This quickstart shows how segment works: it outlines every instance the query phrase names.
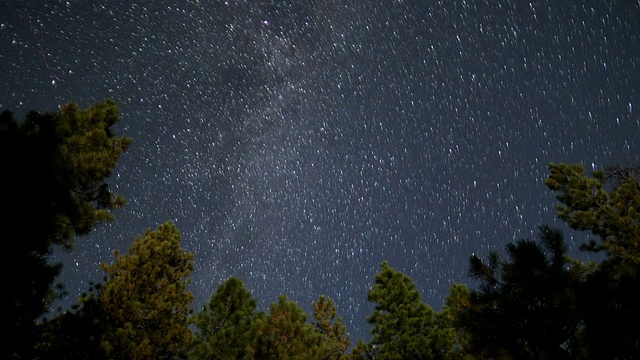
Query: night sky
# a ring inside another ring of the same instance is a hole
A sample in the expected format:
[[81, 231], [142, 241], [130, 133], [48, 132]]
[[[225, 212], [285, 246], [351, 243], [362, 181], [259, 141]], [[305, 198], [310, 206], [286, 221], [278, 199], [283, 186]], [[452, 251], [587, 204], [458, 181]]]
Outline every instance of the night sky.
[[[439, 310], [452, 282], [468, 282], [468, 255], [485, 255], [511, 241], [536, 235], [538, 224], [562, 225], [555, 220], [555, 196], [543, 184], [549, 162], [583, 163], [588, 169], [640, 162], [640, 0], [515, 1], [433, 0], [177, 1], [64, 1], [4, 0], [0, 2], [0, 110], [10, 109], [20, 118], [29, 110], [56, 111], [61, 101], [73, 101], [83, 106], [112, 97], [120, 107], [122, 120], [116, 131], [134, 139], [109, 181], [113, 189], [127, 197], [130, 204], [115, 213], [117, 219], [80, 239], [72, 253], [55, 252], [54, 259], [65, 263], [60, 279], [70, 292], [62, 304], [73, 304], [91, 279], [101, 280], [100, 262], [112, 262], [114, 249], [127, 251], [135, 236], [170, 219], [182, 230], [184, 248], [196, 254], [192, 283], [196, 310], [208, 300], [218, 286], [231, 275], [242, 278], [263, 309], [283, 293], [308, 310], [321, 293], [334, 299], [353, 339], [369, 336], [365, 319], [372, 309], [366, 294], [383, 259], [415, 280], [426, 303]], [[573, 254], [587, 235], [568, 232]]]

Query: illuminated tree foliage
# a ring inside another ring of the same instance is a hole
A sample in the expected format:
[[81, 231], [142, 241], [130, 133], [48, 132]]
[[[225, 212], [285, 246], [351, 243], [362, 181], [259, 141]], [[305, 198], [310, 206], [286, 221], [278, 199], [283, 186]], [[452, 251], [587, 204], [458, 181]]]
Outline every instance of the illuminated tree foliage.
[[116, 260], [112, 265], [102, 265], [108, 276], [101, 297], [101, 304], [107, 326], [102, 345], [110, 357], [121, 359], [172, 359], [184, 353], [191, 341], [190, 318], [190, 306], [193, 296], [186, 288], [193, 265], [193, 255], [185, 252], [180, 246], [180, 233], [174, 224], [164, 223], [155, 231], [148, 230], [144, 236], [137, 237], [126, 255], [116, 254]]
[[[584, 169], [581, 165], [549, 164], [550, 175], [545, 182], [549, 188], [560, 193], [557, 197], [561, 204], [557, 206], [558, 217], [567, 222], [573, 229], [589, 231], [600, 238], [600, 242], [592, 240], [583, 249], [596, 252], [604, 251], [609, 261], [615, 261], [619, 271], [618, 276], [623, 276], [625, 272], [635, 273], [640, 265], [640, 183], [638, 179], [638, 172], [634, 169], [617, 167], [604, 171], [594, 171], [590, 177], [586, 175]], [[613, 180], [613, 189], [607, 191], [607, 179]]]
[[445, 339], [440, 336], [452, 336], [453, 334], [439, 331], [436, 315], [432, 308], [422, 302], [420, 294], [411, 278], [401, 272], [394, 269], [386, 261], [381, 264], [381, 271], [375, 276], [375, 284], [368, 292], [368, 300], [376, 304], [373, 313], [366, 319], [372, 326], [371, 330], [372, 338], [369, 343], [359, 342], [352, 352], [354, 358], [374, 359], [433, 359], [442, 358], [454, 342], [451, 338]]
[[232, 277], [227, 280], [218, 288], [208, 304], [198, 313], [195, 319], [195, 324], [198, 328], [197, 337], [190, 358], [195, 359], [243, 359], [248, 357], [248, 348], [255, 338], [256, 328], [256, 301], [244, 286], [242, 280]]
[[587, 353], [589, 357], [602, 359], [625, 358], [635, 358], [640, 351], [640, 312], [637, 306], [640, 302], [640, 252], [640, 169], [627, 167], [617, 166], [604, 171], [593, 171], [589, 177], [581, 165], [549, 164], [550, 175], [545, 182], [549, 188], [559, 193], [557, 197], [560, 203], [557, 207], [558, 217], [567, 222], [569, 226], [575, 229], [589, 232], [597, 237], [583, 246], [583, 250], [605, 253], [604, 261], [584, 268], [588, 275], [581, 303], [585, 308], [586, 339]]
[[256, 338], [250, 349], [250, 359], [277, 359], [281, 360], [296, 359], [319, 359], [318, 348], [322, 341], [322, 337], [307, 320], [307, 315], [294, 301], [288, 300], [286, 296], [280, 295], [277, 302], [272, 303], [268, 314], [262, 314], [258, 316]]
[[74, 104], [65, 104], [59, 112], [40, 113], [33, 111], [28, 113], [23, 121], [16, 120], [7, 110], [0, 115], [0, 166], [2, 173], [0, 180], [0, 225], [3, 229], [3, 249], [0, 261], [2, 282], [9, 291], [3, 296], [1, 329], [7, 345], [1, 350], [0, 357], [20, 356], [28, 358], [32, 343], [35, 320], [44, 313], [56, 293], [52, 286], [61, 266], [48, 264], [47, 260], [53, 245], [72, 246], [77, 236], [87, 234], [98, 224], [112, 218], [111, 210], [124, 204], [124, 199], [110, 191], [106, 182], [121, 155], [131, 142], [128, 138], [116, 136], [112, 128], [119, 120], [119, 112], [115, 102], [108, 100], [83, 109]]
[[312, 305], [316, 329], [322, 336], [322, 340], [320, 344], [319, 355], [319, 359], [334, 360], [347, 358], [346, 352], [351, 343], [350, 338], [341, 317], [336, 318], [337, 314], [337, 310], [332, 299], [325, 296], [320, 296], [317, 302], [313, 302]]

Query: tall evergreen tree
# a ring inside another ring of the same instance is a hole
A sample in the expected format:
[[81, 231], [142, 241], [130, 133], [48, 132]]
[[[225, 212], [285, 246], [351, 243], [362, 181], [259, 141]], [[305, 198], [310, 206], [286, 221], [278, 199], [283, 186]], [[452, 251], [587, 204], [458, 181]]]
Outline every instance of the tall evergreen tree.
[[320, 347], [318, 359], [335, 360], [347, 358], [346, 352], [351, 343], [350, 338], [341, 317], [336, 318], [337, 314], [337, 310], [332, 299], [325, 296], [320, 296], [317, 302], [313, 302], [312, 305], [316, 329], [322, 336], [322, 341]]
[[193, 255], [185, 252], [180, 245], [180, 233], [174, 224], [168, 222], [159, 226], [157, 231], [147, 231], [144, 237], [138, 236], [125, 256], [116, 253], [116, 260], [112, 265], [102, 265], [108, 276], [100, 299], [106, 328], [103, 345], [109, 357], [120, 359], [173, 359], [184, 355], [191, 341], [190, 318], [191, 313], [190, 306], [193, 295], [185, 289], [189, 282], [189, 276], [193, 268]]
[[490, 254], [488, 262], [484, 262], [475, 255], [470, 258], [470, 274], [480, 282], [480, 291], [471, 291], [470, 302], [462, 312], [459, 325], [471, 334], [471, 352], [479, 358], [550, 359], [564, 359], [575, 357], [580, 350], [571, 346], [576, 343], [581, 318], [578, 303], [578, 292], [580, 281], [580, 273], [570, 266], [562, 233], [558, 230], [543, 226], [540, 230], [540, 244], [530, 240], [521, 240], [508, 244], [506, 248], [510, 261], [503, 260], [495, 253]]
[[467, 285], [461, 284], [453, 284], [450, 289], [450, 293], [447, 297], [444, 305], [441, 311], [436, 314], [436, 321], [438, 325], [437, 333], [441, 343], [440, 347], [449, 349], [446, 353], [446, 359], [455, 360], [470, 360], [475, 358], [469, 352], [471, 340], [471, 335], [463, 326], [459, 326], [462, 315], [469, 305], [471, 293]]
[[603, 171], [593, 171], [590, 177], [586, 174], [583, 166], [575, 164], [549, 164], [550, 175], [545, 182], [550, 189], [559, 193], [557, 197], [560, 203], [557, 207], [558, 217], [575, 229], [589, 232], [597, 237], [583, 246], [583, 250], [604, 253], [605, 259], [600, 263], [587, 267], [588, 275], [584, 290], [582, 304], [585, 305], [586, 344], [589, 357], [604, 359], [636, 358], [640, 352], [640, 311], [637, 305], [640, 301], [640, 296], [637, 290], [640, 286], [640, 168], [634, 168], [617, 166]]
[[294, 359], [301, 360], [305, 359], [312, 360], [319, 359], [318, 350], [322, 337], [307, 320], [307, 315], [293, 300], [288, 300], [286, 296], [280, 295], [277, 302], [272, 303], [268, 314], [258, 316], [256, 338], [250, 349], [250, 358], [265, 360], [275, 359], [282, 360]]
[[394, 269], [386, 261], [381, 264], [381, 271], [375, 276], [375, 283], [368, 293], [368, 300], [376, 304], [373, 313], [366, 319], [372, 326], [371, 330], [372, 338], [369, 343], [359, 342], [352, 352], [354, 358], [387, 359], [399, 360], [404, 359], [435, 359], [444, 357], [448, 349], [440, 347], [443, 343], [438, 337], [435, 313], [429, 306], [422, 302], [420, 294], [411, 278]]
[[[567, 222], [569, 226], [575, 229], [590, 232], [598, 237], [600, 242], [593, 240], [584, 246], [583, 250], [605, 253], [608, 262], [615, 263], [617, 270], [616, 276], [635, 275], [640, 265], [640, 170], [629, 168], [615, 167], [605, 171], [593, 171], [591, 177], [586, 175], [584, 169], [581, 165], [555, 164], [549, 164], [550, 175], [545, 181], [546, 185], [552, 190], [559, 192], [557, 198], [561, 204], [557, 205], [558, 217]], [[612, 189], [609, 189], [607, 180], [611, 180]]]
[[118, 108], [113, 101], [107, 100], [83, 110], [74, 104], [66, 104], [59, 112], [49, 113], [29, 112], [23, 122], [16, 120], [8, 110], [0, 114], [0, 166], [3, 170], [0, 180], [0, 225], [3, 229], [4, 250], [0, 256], [0, 277], [8, 291], [3, 297], [1, 329], [6, 342], [0, 351], [0, 358], [30, 357], [36, 319], [43, 315], [57, 292], [52, 286], [61, 266], [47, 263], [52, 245], [61, 245], [69, 249], [77, 236], [89, 233], [95, 225], [112, 218], [111, 210], [124, 204], [124, 199], [111, 193], [106, 182], [121, 155], [131, 142], [127, 138], [116, 136], [112, 128], [119, 120]]
[[256, 329], [256, 301], [244, 286], [241, 279], [233, 277], [223, 283], [216, 291], [210, 300], [196, 316], [195, 323], [199, 331], [193, 348], [190, 353], [190, 359], [246, 359], [248, 355], [248, 349], [255, 337]]

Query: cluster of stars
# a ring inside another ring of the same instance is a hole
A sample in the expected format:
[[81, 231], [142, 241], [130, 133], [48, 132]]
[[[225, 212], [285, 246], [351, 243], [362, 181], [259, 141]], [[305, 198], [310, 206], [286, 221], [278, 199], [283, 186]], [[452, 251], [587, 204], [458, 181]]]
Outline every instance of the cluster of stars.
[[[167, 220], [175, 221], [183, 233], [183, 246], [197, 255], [192, 287], [198, 307], [206, 302], [220, 283], [230, 276], [240, 276], [263, 308], [284, 293], [308, 311], [321, 293], [334, 298], [353, 338], [367, 337], [367, 291], [382, 260], [414, 278], [426, 302], [438, 310], [453, 282], [467, 282], [467, 259], [473, 253], [483, 255], [517, 238], [534, 236], [539, 224], [561, 225], [554, 220], [554, 195], [543, 185], [547, 162], [580, 162], [596, 169], [617, 163], [639, 165], [640, 117], [632, 110], [638, 95], [640, 1], [449, 1], [343, 2], [335, 0], [291, 1], [174, 2], [161, 0], [145, 4], [123, 1], [95, 4], [80, 2], [29, 4], [14, 8], [3, 2], [0, 13], [16, 15], [0, 19], [1, 65], [5, 86], [0, 92], [0, 105], [19, 114], [31, 109], [56, 110], [57, 102], [27, 19], [32, 18], [63, 99], [85, 105], [111, 96], [121, 107], [122, 122], [117, 131], [134, 139], [131, 149], [122, 157], [111, 186], [130, 200], [128, 206], [116, 213], [116, 221], [79, 240], [74, 252], [54, 254], [65, 265], [61, 279], [70, 290], [70, 304], [91, 279], [101, 279], [98, 263], [111, 261], [113, 249], [127, 249], [136, 235]], [[578, 235], [571, 249], [584, 240]]]

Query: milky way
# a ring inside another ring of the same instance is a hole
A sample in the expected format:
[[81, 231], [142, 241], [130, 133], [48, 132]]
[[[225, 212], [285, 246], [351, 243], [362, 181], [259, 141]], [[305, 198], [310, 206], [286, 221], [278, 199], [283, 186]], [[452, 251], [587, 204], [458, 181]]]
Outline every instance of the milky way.
[[[353, 338], [367, 337], [366, 317], [372, 308], [365, 295], [382, 260], [414, 278], [426, 302], [439, 310], [452, 282], [468, 282], [467, 261], [472, 252], [483, 256], [517, 238], [532, 237], [541, 223], [562, 226], [554, 220], [554, 195], [543, 185], [548, 162], [582, 163], [589, 169], [618, 164], [640, 165], [640, 118], [636, 107], [640, 82], [640, 1], [426, 1], [160, 1], [59, 2], [8, 0], [0, 3], [0, 68], [4, 85], [0, 90], [0, 110], [10, 109], [20, 116], [30, 109], [55, 111], [61, 99], [86, 105], [110, 97], [120, 105], [122, 120], [117, 132], [132, 137], [135, 143], [122, 158], [109, 183], [130, 200], [126, 208], [116, 212], [117, 220], [80, 239], [72, 253], [56, 252], [54, 258], [65, 263], [61, 278], [70, 294], [61, 304], [72, 304], [91, 279], [100, 280], [99, 262], [111, 262], [114, 249], [127, 250], [136, 235], [169, 219], [182, 230], [184, 247], [196, 255], [191, 290], [196, 294], [195, 309], [206, 302], [221, 282], [232, 275], [242, 278], [263, 309], [283, 293], [308, 310], [321, 293], [334, 298]], [[574, 254], [585, 234], [568, 233]]]

